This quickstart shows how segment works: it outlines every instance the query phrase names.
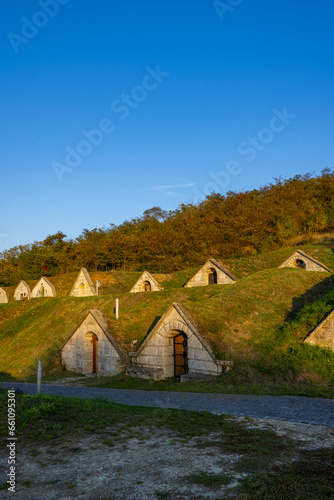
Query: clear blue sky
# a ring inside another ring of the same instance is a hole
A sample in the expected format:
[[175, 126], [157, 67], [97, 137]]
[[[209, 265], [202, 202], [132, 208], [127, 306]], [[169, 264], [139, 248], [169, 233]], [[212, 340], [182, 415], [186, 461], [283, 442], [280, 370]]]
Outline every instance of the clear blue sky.
[[[334, 84], [334, 3], [329, 0], [240, 0], [223, 0], [215, 6], [211, 0], [33, 0], [13, 0], [3, 5], [0, 23], [1, 65], [1, 195], [0, 250], [41, 239], [59, 230], [73, 239], [85, 228], [103, 227], [139, 216], [148, 208], [158, 205], [167, 210], [175, 209], [180, 203], [196, 202], [212, 190], [222, 192], [254, 189], [268, 183], [278, 176], [289, 177], [333, 166]], [[99, 127], [104, 131], [90, 137], [88, 132]], [[67, 153], [79, 150], [75, 159]]]

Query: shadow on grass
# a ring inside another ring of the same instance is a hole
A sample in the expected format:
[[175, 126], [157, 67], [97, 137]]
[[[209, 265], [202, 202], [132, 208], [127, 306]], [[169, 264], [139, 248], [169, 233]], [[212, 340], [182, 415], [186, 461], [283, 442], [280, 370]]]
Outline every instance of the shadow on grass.
[[0, 381], [4, 382], [8, 382], [17, 381], [17, 379], [10, 374], [6, 372], [0, 372]]
[[301, 460], [295, 461], [290, 465], [286, 466], [276, 466], [271, 473], [258, 474], [250, 476], [245, 480], [241, 490], [243, 499], [270, 500], [281, 500], [292, 499], [301, 500], [334, 499], [334, 449], [320, 449], [318, 450], [309, 450], [303, 451], [303, 456]]
[[286, 322], [290, 322], [296, 319], [296, 318], [305, 306], [310, 305], [316, 302], [320, 299], [326, 300], [326, 296], [329, 295], [328, 300], [332, 303], [334, 308], [334, 303], [330, 294], [333, 290], [334, 286], [334, 275], [330, 275], [322, 281], [314, 286], [302, 295], [293, 299], [293, 305], [290, 311], [287, 315], [285, 319]]

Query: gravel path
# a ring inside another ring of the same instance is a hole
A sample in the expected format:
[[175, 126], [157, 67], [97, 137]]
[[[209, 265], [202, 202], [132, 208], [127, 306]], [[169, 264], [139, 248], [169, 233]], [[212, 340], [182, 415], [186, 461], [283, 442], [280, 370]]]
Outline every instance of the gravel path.
[[[54, 385], [42, 385], [42, 390], [44, 394], [90, 398], [102, 397], [117, 403], [128, 405], [181, 409], [238, 415], [259, 418], [273, 419], [327, 426], [334, 426], [334, 400], [330, 399], [299, 397], [293, 396], [264, 396], [224, 394], [190, 393], [155, 391], [97, 388], [64, 386]], [[25, 394], [36, 394], [36, 384], [5, 382], [0, 382], [0, 387], [9, 389], [14, 388], [22, 390]]]

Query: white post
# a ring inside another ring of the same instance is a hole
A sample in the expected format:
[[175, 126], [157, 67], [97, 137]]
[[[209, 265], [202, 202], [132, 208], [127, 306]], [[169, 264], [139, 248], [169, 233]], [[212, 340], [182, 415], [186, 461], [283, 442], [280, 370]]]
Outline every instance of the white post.
[[120, 299], [116, 298], [116, 305], [115, 309], [116, 319], [118, 319], [119, 315], [119, 300]]
[[38, 361], [37, 370], [37, 394], [41, 393], [40, 392], [41, 387], [42, 371], [42, 363], [39, 359]]
[[96, 295], [98, 295], [99, 283], [98, 279], [97, 281], [96, 279]]

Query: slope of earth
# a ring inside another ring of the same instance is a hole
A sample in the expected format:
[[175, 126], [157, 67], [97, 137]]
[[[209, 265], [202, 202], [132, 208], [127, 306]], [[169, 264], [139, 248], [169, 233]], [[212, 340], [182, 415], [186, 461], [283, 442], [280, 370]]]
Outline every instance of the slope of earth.
[[279, 349], [281, 344], [294, 346], [302, 340], [292, 331], [287, 339], [279, 340], [278, 333], [305, 305], [315, 302], [333, 288], [334, 277], [326, 273], [308, 272], [298, 269], [269, 269], [249, 276], [231, 285], [214, 285], [205, 287], [166, 289], [160, 292], [129, 294], [118, 294], [120, 301], [120, 317], [117, 322], [114, 315], [115, 295], [111, 294], [84, 298], [64, 297], [31, 300], [27, 302], [3, 304], [0, 309], [0, 372], [22, 380], [35, 372], [37, 358], [41, 359], [47, 371], [59, 367], [58, 350], [77, 326], [89, 309], [94, 308], [101, 310], [107, 319], [110, 331], [124, 352], [132, 351], [131, 341], [136, 339], [139, 344], [172, 302], [181, 302], [188, 310], [198, 324], [200, 332], [207, 338], [216, 356], [220, 359], [251, 362], [269, 355], [274, 356], [274, 348]]

